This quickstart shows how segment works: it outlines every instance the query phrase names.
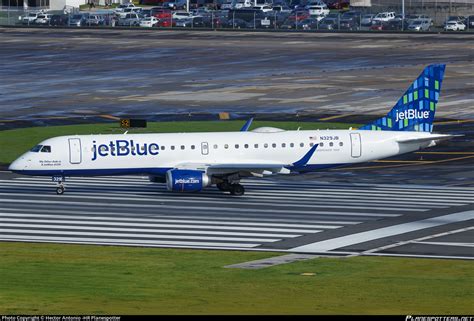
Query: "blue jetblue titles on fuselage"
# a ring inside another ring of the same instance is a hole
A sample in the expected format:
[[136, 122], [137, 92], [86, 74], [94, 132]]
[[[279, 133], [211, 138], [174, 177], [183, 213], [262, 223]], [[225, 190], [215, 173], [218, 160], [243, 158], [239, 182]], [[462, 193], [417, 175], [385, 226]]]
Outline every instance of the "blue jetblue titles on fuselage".
[[159, 154], [159, 145], [155, 143], [147, 144], [148, 143], [139, 144], [141, 143], [136, 143], [132, 140], [114, 140], [116, 141], [111, 141], [107, 144], [101, 144], [97, 146], [96, 141], [93, 141], [93, 154], [92, 161], [96, 160], [100, 157], [106, 157], [110, 156], [114, 157], [119, 156], [128, 156], [126, 155], [141, 156], [151, 155], [155, 156]]

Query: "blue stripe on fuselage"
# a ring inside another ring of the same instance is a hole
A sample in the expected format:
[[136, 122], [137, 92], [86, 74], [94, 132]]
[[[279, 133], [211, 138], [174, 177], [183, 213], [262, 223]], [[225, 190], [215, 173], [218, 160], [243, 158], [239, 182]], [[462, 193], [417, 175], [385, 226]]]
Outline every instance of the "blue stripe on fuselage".
[[[23, 175], [38, 176], [66, 176], [70, 177], [77, 176], [79, 177], [84, 176], [100, 176], [123, 175], [134, 175], [138, 174], [162, 176], [166, 175], [166, 172], [173, 168], [128, 168], [106, 169], [91, 169], [57, 170], [15, 170], [11, 172]], [[338, 167], [352, 165], [348, 163], [344, 163], [342, 164], [320, 164], [306, 165], [302, 167], [288, 167], [291, 171], [300, 173], [311, 172]]]
[[173, 168], [119, 168], [115, 169], [98, 169], [62, 170], [16, 170], [12, 172], [23, 175], [40, 176], [96, 176], [119, 175], [146, 174], [149, 175], [165, 175], [168, 170]]

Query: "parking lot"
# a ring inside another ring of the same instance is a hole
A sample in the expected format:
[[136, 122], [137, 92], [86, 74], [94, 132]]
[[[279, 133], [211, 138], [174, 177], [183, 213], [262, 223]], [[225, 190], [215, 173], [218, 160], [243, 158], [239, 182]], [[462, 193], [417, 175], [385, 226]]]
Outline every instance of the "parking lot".
[[190, 11], [185, 11], [185, 2], [162, 2], [158, 1], [156, 6], [128, 4], [111, 7], [100, 6], [81, 7], [81, 10], [47, 11], [40, 11], [36, 10], [5, 12], [0, 16], [0, 24], [31, 26], [94, 27], [159, 28], [220, 29], [294, 30], [299, 31], [382, 31], [437, 32], [447, 31], [470, 32], [474, 29], [474, 12], [466, 11], [467, 15], [461, 15], [453, 11], [445, 12], [430, 11], [422, 12], [414, 9], [403, 14], [392, 9], [371, 9], [363, 8], [353, 9], [346, 8], [336, 9], [319, 0], [310, 2], [305, 5], [295, 5], [283, 1], [273, 5], [268, 4], [256, 5], [249, 1], [241, 2], [225, 2], [219, 5], [194, 7]]

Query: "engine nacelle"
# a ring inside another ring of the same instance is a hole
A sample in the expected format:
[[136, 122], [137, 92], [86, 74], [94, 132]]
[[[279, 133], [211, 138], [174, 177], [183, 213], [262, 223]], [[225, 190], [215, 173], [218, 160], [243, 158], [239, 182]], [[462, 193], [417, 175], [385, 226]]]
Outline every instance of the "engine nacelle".
[[166, 183], [168, 191], [183, 192], [194, 192], [201, 191], [205, 187], [211, 185], [211, 180], [209, 176], [205, 173], [201, 171], [195, 170], [187, 170], [173, 169], [166, 172]]

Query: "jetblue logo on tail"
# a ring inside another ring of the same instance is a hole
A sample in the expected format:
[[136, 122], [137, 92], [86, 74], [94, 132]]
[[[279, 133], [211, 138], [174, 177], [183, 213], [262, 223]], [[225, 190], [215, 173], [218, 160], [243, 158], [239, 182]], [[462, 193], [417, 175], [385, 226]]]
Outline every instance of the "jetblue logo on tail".
[[159, 154], [159, 145], [155, 143], [148, 144], [146, 143], [136, 143], [132, 140], [116, 140], [108, 142], [110, 143], [97, 145], [96, 141], [93, 141], [93, 146], [92, 150], [93, 152], [92, 161], [96, 160], [100, 157], [119, 157], [131, 155], [134, 156], [145, 156], [150, 155], [155, 156]]
[[408, 120], [417, 119], [428, 119], [430, 115], [430, 112], [428, 111], [419, 111], [411, 109], [409, 110], [407, 110], [400, 112], [399, 111], [396, 115], [396, 122], [398, 122], [399, 120], [410, 119]]
[[439, 99], [440, 91], [446, 65], [438, 64], [427, 66], [415, 81], [411, 85], [386, 116], [378, 119], [374, 122], [361, 127], [362, 130], [377, 130], [406, 131], [432, 132], [433, 124], [437, 104]]

